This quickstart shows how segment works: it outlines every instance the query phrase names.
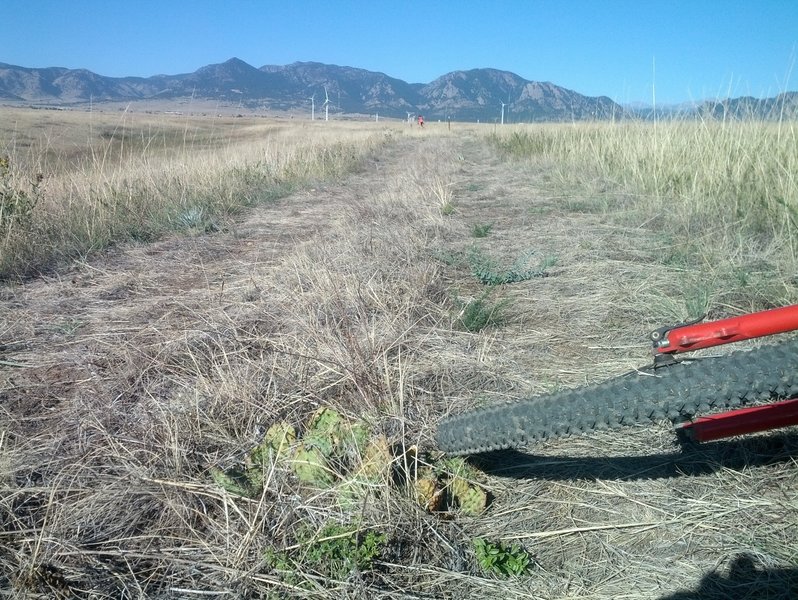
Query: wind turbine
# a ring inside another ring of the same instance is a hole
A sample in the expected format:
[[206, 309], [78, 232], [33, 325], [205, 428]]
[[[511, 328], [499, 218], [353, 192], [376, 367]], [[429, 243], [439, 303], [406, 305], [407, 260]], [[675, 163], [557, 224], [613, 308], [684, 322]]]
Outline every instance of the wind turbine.
[[315, 93], [309, 98], [311, 101], [311, 109], [312, 107], [311, 120], [315, 120]]
[[501, 102], [501, 123], [503, 126], [504, 122], [504, 108], [506, 105], [507, 104], [502, 101]]
[[327, 90], [326, 86], [324, 86], [325, 94], [325, 100], [324, 104], [325, 114], [325, 121], [328, 121], [328, 117], [329, 99]]

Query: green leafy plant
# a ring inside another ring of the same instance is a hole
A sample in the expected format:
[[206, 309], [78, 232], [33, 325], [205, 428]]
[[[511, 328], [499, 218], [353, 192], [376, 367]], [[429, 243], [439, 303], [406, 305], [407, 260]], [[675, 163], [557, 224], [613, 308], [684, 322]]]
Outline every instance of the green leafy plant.
[[347, 576], [354, 570], [365, 571], [371, 569], [373, 560], [380, 554], [387, 539], [386, 535], [370, 530], [363, 532], [352, 526], [329, 524], [319, 533], [317, 541], [310, 543], [304, 557], [305, 563], [312, 566], [317, 570], [332, 577], [341, 578]]
[[437, 250], [432, 252], [432, 257], [446, 265], [452, 267], [458, 267], [464, 264], [466, 260], [466, 256], [463, 251], [455, 250]]
[[471, 233], [474, 238], [484, 238], [488, 236], [492, 230], [493, 224], [482, 224], [476, 223], [472, 226]]
[[509, 268], [502, 267], [496, 260], [484, 253], [482, 249], [475, 245], [471, 249], [468, 255], [468, 261], [473, 274], [482, 284], [493, 286], [520, 282], [535, 278], [548, 276], [546, 269], [556, 263], [556, 259], [552, 257], [544, 257], [537, 267], [533, 268], [527, 267], [534, 251], [527, 252], [514, 261]]
[[364, 530], [352, 525], [330, 523], [317, 532], [306, 529], [300, 532], [298, 543], [285, 550], [268, 549], [264, 553], [264, 558], [267, 564], [295, 584], [299, 583], [297, 573], [303, 571], [310, 571], [328, 580], [340, 580], [348, 578], [355, 571], [363, 572], [373, 569], [373, 562], [383, 552], [387, 539], [387, 535], [370, 529]]
[[500, 542], [496, 543], [479, 538], [475, 538], [472, 542], [478, 563], [484, 572], [502, 577], [521, 576], [527, 573], [532, 563], [532, 558], [521, 546], [514, 544], [509, 546]]

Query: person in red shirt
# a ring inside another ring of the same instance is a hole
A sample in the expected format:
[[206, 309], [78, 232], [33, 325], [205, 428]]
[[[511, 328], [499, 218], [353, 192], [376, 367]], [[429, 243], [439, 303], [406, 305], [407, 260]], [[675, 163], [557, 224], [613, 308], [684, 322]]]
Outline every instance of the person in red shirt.
[[424, 119], [422, 115], [419, 115], [418, 118], [418, 123], [422, 128], [424, 125]]

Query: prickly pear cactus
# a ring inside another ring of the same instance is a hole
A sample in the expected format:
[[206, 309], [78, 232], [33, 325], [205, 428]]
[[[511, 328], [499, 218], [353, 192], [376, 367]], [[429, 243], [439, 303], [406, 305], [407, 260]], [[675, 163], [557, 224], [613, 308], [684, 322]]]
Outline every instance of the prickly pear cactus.
[[469, 515], [475, 516], [481, 513], [486, 507], [488, 499], [486, 491], [476, 484], [472, 484], [460, 477], [455, 476], [449, 483], [449, 492], [456, 504], [458, 504], [462, 513]]
[[339, 413], [331, 409], [325, 408], [321, 408], [314, 413], [309, 422], [303, 438], [304, 444], [308, 447], [312, 447], [316, 449], [327, 458], [332, 457], [340, 446], [343, 426], [343, 420]]
[[380, 482], [385, 480], [393, 462], [393, 455], [387, 438], [383, 435], [379, 435], [368, 443], [362, 453], [360, 474], [369, 481]]
[[368, 450], [370, 432], [368, 427], [363, 421], [358, 421], [348, 424], [343, 436], [341, 447], [342, 454], [350, 461], [356, 458], [363, 456], [364, 452]]
[[303, 439], [308, 445], [316, 448], [329, 458], [335, 458], [338, 462], [353, 463], [362, 453], [368, 440], [369, 434], [368, 428], [362, 421], [350, 422], [343, 418], [337, 411], [327, 408], [321, 408], [315, 412], [309, 421], [308, 426]]
[[210, 472], [211, 476], [215, 483], [231, 494], [247, 497], [254, 497], [261, 492], [258, 488], [253, 487], [247, 472], [242, 470], [233, 468], [225, 470], [213, 467]]
[[295, 443], [296, 439], [296, 433], [294, 427], [285, 421], [281, 421], [272, 425], [267, 431], [261, 444], [254, 448], [250, 453], [249, 457], [253, 467], [257, 467], [266, 468], [275, 461], [284, 459], [288, 456], [291, 445]]
[[329, 467], [327, 462], [327, 458], [319, 448], [302, 443], [296, 450], [290, 464], [292, 469], [300, 481], [320, 487], [328, 487], [334, 482], [335, 478], [333, 473]]
[[289, 468], [303, 484], [315, 488], [329, 488], [335, 485], [335, 497], [340, 507], [348, 511], [358, 509], [366, 498], [382, 486], [399, 485], [404, 487], [424, 510], [444, 515], [455, 509], [464, 515], [478, 515], [484, 511], [489, 500], [487, 491], [475, 482], [480, 474], [461, 458], [420, 457], [417, 447], [411, 446], [399, 456], [384, 435], [371, 435], [369, 426], [363, 420], [349, 420], [333, 409], [321, 407], [310, 416], [301, 438], [290, 423], [282, 421], [273, 424], [267, 431], [261, 443], [246, 455], [242, 464], [225, 470], [213, 468], [211, 475], [216, 484], [233, 494], [254, 498], [262, 496], [266, 480], [278, 468]]
[[431, 512], [437, 512], [444, 509], [444, 491], [440, 485], [437, 478], [431, 469], [425, 469], [419, 472], [415, 484], [416, 500], [423, 508]]
[[285, 421], [281, 421], [271, 426], [267, 431], [264, 437], [264, 443], [276, 450], [278, 454], [283, 453], [292, 444], [296, 441], [296, 432], [294, 427], [289, 423]]

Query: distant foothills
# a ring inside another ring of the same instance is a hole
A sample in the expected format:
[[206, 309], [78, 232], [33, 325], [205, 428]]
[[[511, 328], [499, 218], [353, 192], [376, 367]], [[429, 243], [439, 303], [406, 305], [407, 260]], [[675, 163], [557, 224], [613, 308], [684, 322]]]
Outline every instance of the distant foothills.
[[[281, 112], [309, 114], [314, 110], [316, 118], [332, 117], [377, 116], [405, 119], [420, 113], [428, 119], [483, 122], [528, 122], [649, 118], [655, 113], [651, 107], [623, 107], [606, 96], [589, 97], [551, 83], [530, 81], [510, 72], [487, 68], [450, 72], [426, 84], [406, 82], [379, 72], [315, 62], [298, 62], [283, 66], [268, 65], [256, 68], [235, 57], [223, 63], [207, 65], [192, 73], [146, 77], [106, 77], [84, 69], [50, 68], [30, 68], [0, 63], [0, 103], [46, 107], [79, 107], [90, 103], [156, 101], [161, 106], [203, 100], [256, 113]], [[798, 92], [785, 92], [773, 98], [757, 99], [747, 97], [705, 102], [658, 109], [659, 117], [675, 113], [718, 117], [779, 119], [798, 117]]]

